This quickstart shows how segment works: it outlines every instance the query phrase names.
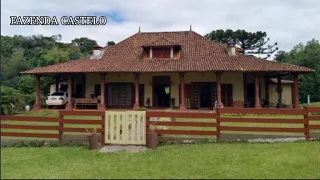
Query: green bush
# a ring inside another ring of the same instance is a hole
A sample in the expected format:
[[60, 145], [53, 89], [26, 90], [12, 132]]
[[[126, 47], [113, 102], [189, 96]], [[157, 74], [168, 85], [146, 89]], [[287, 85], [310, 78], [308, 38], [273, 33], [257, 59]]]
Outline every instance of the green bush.
[[1, 86], [1, 96], [2, 100], [1, 105], [1, 110], [2, 110], [4, 114], [8, 114], [8, 115], [24, 110], [26, 103], [27, 98], [28, 100], [28, 96], [22, 94], [17, 90], [13, 88], [4, 86]]
[[31, 141], [28, 145], [28, 147], [40, 147], [44, 146], [45, 142], [46, 141]]

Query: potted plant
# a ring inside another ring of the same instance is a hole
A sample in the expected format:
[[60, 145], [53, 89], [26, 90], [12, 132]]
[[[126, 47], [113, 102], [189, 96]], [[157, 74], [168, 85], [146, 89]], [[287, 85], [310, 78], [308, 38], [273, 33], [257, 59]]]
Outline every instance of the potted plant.
[[171, 107], [174, 108], [175, 102], [175, 98], [171, 98]]
[[146, 106], [150, 106], [150, 98], [147, 98], [146, 104], [148, 105]]
[[96, 128], [92, 128], [90, 131], [90, 129], [86, 129], [86, 130], [89, 134], [88, 138], [89, 146], [89, 150], [92, 150], [97, 149], [98, 145], [98, 136]]
[[155, 131], [156, 128], [155, 125], [151, 124], [149, 128], [150, 128], [150, 132], [147, 132], [147, 148], [155, 149], [157, 147], [157, 143], [158, 137], [156, 132]]

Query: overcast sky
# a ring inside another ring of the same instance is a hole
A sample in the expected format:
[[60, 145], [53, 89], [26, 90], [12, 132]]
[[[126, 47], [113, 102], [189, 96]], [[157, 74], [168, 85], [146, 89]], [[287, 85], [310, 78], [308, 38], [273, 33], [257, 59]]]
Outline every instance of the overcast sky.
[[[320, 0], [129, 0], [49, 0], [1, 0], [1, 35], [25, 35], [42, 34], [46, 36], [50, 36], [56, 34], [62, 34], [62, 42], [69, 42], [73, 39], [79, 37], [87, 37], [96, 40], [100, 46], [105, 46], [107, 41], [115, 41], [116, 43], [138, 32], [139, 25], [142, 32], [157, 31], [175, 31], [188, 30], [191, 23], [192, 29], [202, 35], [217, 29], [244, 29], [248, 31], [266, 31], [272, 42], [278, 42], [280, 49], [289, 50], [294, 46], [300, 42], [304, 43], [313, 38], [320, 40]], [[104, 26], [10, 26], [10, 17], [14, 15], [19, 16], [35, 15], [50, 16], [56, 16], [59, 20], [63, 16], [81, 16], [86, 15], [107, 16], [109, 22]]]

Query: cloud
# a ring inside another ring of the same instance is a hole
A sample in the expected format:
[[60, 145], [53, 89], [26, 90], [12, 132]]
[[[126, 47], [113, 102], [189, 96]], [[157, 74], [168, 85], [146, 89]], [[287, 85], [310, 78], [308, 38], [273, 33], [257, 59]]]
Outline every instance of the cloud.
[[[100, 0], [91, 1], [87, 0], [58, 0], [52, 1], [30, 0], [12, 0], [8, 1], [2, 1], [1, 18], [1, 35], [12, 35], [19, 34], [24, 35], [41, 34], [49, 36], [56, 34], [61, 34], [64, 42], [68, 42], [77, 37], [88, 37], [95, 40], [101, 45], [105, 45], [107, 41], [114, 41], [118, 42], [137, 32], [140, 25], [142, 31], [173, 31], [188, 30], [191, 23], [193, 30], [203, 35], [216, 29], [244, 29], [248, 31], [266, 31], [272, 42], [278, 42], [280, 49], [289, 50], [298, 43], [307, 41], [313, 38], [320, 39], [320, 1], [316, 0], [293, 0], [289, 1], [279, 0], [226, 0], [222, 1], [214, 0], [163, 0], [159, 1], [137, 0], [128, 1], [108, 0], [110, 1]], [[89, 15], [106, 15], [108, 18], [108, 25], [102, 26], [9, 26], [11, 15], [44, 15], [61, 17], [66, 15], [70, 16]]]

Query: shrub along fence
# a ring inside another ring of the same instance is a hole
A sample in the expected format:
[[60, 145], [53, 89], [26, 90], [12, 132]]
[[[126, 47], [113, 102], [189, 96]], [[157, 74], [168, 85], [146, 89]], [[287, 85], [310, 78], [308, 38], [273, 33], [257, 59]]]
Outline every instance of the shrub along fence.
[[[306, 107], [302, 109], [259, 109], [237, 108], [219, 108], [216, 113], [212, 112], [170, 111], [146, 111], [146, 132], [150, 132], [150, 125], [158, 126], [180, 127], [177, 129], [156, 129], [155, 132], [162, 135], [189, 135], [193, 136], [197, 135], [204, 136], [216, 137], [217, 140], [221, 140], [221, 135], [223, 131], [238, 132], [291, 133], [297, 133], [304, 134], [306, 141], [310, 141], [310, 132], [320, 130], [320, 107]], [[96, 132], [101, 134], [101, 144], [105, 144], [105, 111], [60, 111], [60, 117], [45, 117], [23, 116], [1, 116], [1, 129], [6, 129], [6, 131], [1, 130], [1, 136], [22, 137], [26, 137], [47, 138], [59, 140], [59, 143], [62, 144], [62, 138], [64, 133], [87, 133], [87, 128], [92, 129], [92, 126], [98, 127]], [[182, 118], [178, 121], [170, 121], [166, 122], [160, 121], [150, 121], [151, 117], [165, 117], [178, 119]], [[257, 127], [253, 125], [258, 123], [269, 124], [273, 124], [273, 127]], [[231, 123], [244, 124], [243, 126], [235, 126]], [[206, 122], [196, 122], [200, 119], [206, 119]], [[299, 125], [299, 127], [287, 127], [294, 124]], [[41, 130], [45, 132], [38, 133], [37, 130]], [[195, 129], [191, 129], [182, 129], [191, 127]], [[292, 116], [298, 116], [301, 118], [295, 118]], [[84, 120], [85, 115], [87, 120]], [[20, 124], [15, 123], [20, 121]], [[8, 128], [12, 131], [7, 131]], [[251, 114], [255, 116], [250, 117]], [[9, 121], [7, 123], [2, 121]], [[241, 116], [240, 118], [236, 116]], [[229, 125], [224, 125], [226, 123]]]

